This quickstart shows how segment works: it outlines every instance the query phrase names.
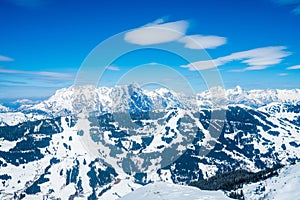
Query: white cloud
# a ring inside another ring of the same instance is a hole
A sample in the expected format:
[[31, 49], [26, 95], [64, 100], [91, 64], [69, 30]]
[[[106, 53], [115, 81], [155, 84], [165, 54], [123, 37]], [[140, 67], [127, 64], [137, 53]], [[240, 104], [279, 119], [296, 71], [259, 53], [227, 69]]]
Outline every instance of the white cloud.
[[247, 67], [243, 69], [240, 70], [242, 71], [252, 71], [259, 70], [263, 70], [269, 67], [270, 66], [264, 65], [255, 65], [257, 66], [253, 66]]
[[184, 20], [172, 22], [164, 23], [166, 19], [160, 18], [151, 23], [147, 24], [144, 26], [133, 30], [125, 34], [125, 41], [135, 44], [142, 45], [148, 45], [164, 43], [169, 42], [176, 41], [184, 43], [186, 48], [195, 49], [213, 49], [219, 46], [226, 44], [226, 38], [218, 36], [211, 35], [207, 36], [199, 35], [185, 35], [186, 31], [188, 27], [188, 22]]
[[131, 31], [125, 34], [125, 41], [129, 42], [130, 43], [141, 45], [149, 45], [163, 43], [174, 41], [175, 41], [184, 36], [186, 32], [188, 26], [188, 22], [183, 20], [179, 21], [166, 23], [158, 24], [156, 23], [160, 23], [164, 20], [157, 20], [153, 23], [149, 24], [145, 26]]
[[283, 58], [291, 54], [289, 52], [285, 52], [286, 47], [282, 46], [272, 46], [270, 47], [266, 47], [253, 49], [251, 50], [234, 53], [224, 57], [218, 58], [219, 62], [224, 64], [235, 60], [242, 60], [242, 63], [244, 63], [250, 66], [250, 67], [254, 67], [254, 65], [257, 69], [261, 68], [258, 66], [268, 66], [277, 64], [281, 62]]
[[192, 63], [188, 65], [181, 67], [187, 68], [191, 70], [203, 70], [212, 68], [224, 65], [230, 62], [239, 60], [240, 61], [245, 64], [249, 66], [247, 67], [242, 69], [236, 70], [233, 71], [236, 72], [255, 70], [262, 70], [267, 68], [273, 65], [278, 64], [282, 61], [282, 59], [290, 55], [292, 53], [285, 51], [283, 51], [287, 48], [283, 46], [269, 46], [271, 47], [266, 47], [253, 49], [251, 50], [233, 53], [227, 56], [216, 58], [218, 59], [200, 61]]
[[183, 65], [180, 67], [184, 68], [188, 68], [191, 71], [197, 71], [210, 69], [216, 67], [220, 65], [217, 62], [217, 60], [202, 60], [204, 61], [199, 61], [191, 63], [187, 65]]
[[289, 67], [286, 69], [290, 70], [293, 70], [300, 69], [300, 65], [296, 65], [294, 66]]
[[146, 26], [150, 26], [155, 25], [162, 24], [167, 20], [164, 18], [159, 18], [154, 21], [145, 25]]
[[0, 61], [12, 61], [15, 60], [9, 57], [0, 55]]
[[18, 74], [35, 75], [47, 77], [58, 78], [69, 78], [69, 79], [73, 77], [73, 75], [72, 74], [64, 73], [55, 72], [41, 71], [32, 71], [18, 70], [14, 70], [2, 68], [0, 68], [0, 73], [13, 74]]
[[178, 41], [181, 42], [185, 43], [185, 47], [187, 48], [194, 49], [213, 49], [219, 46], [226, 44], [226, 39], [225, 37], [215, 36], [211, 36], [193, 35], [189, 35], [191, 36], [186, 36], [179, 39]]
[[30, 8], [35, 8], [43, 6], [47, 4], [48, 2], [49, 4], [49, 0], [7, 0], [10, 2], [16, 5], [21, 6], [27, 7]]
[[118, 71], [120, 70], [120, 68], [115, 66], [107, 66], [106, 68], [107, 70]]

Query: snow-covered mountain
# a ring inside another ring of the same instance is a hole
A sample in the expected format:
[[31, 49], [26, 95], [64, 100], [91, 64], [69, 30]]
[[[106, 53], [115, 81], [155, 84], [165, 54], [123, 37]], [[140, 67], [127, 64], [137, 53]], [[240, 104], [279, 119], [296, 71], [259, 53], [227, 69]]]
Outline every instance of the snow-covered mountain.
[[0, 186], [0, 197], [5, 199], [14, 198], [48, 198], [117, 199], [151, 182], [160, 181], [172, 183], [188, 184], [192, 181], [207, 178], [219, 173], [241, 169], [255, 172], [279, 164], [289, 164], [300, 160], [300, 115], [298, 90], [275, 90], [266, 92], [260, 91], [245, 91], [238, 88], [224, 92], [230, 104], [211, 110], [211, 96], [209, 92], [200, 93], [194, 98], [175, 93], [166, 89], [160, 89], [153, 91], [145, 91], [134, 84], [127, 86], [120, 86], [113, 88], [97, 88], [90, 86], [74, 86], [56, 91], [55, 95], [46, 100], [18, 111], [10, 111], [0, 114], [1, 125], [0, 130], [0, 178], [3, 182]]
[[[128, 105], [135, 106], [129, 102], [138, 103], [142, 103], [145, 105], [135, 105], [136, 108], [143, 109], [162, 109], [178, 107], [182, 108], [195, 109], [202, 107], [207, 108], [212, 106], [212, 92], [215, 88], [193, 95], [195, 96], [187, 96], [183, 94], [179, 94], [165, 88], [162, 88], [151, 91], [142, 89], [136, 84], [132, 84], [127, 86], [103, 87], [97, 88], [94, 86], [89, 85], [83, 86], [72, 86], [68, 88], [64, 88], [56, 91], [56, 93], [47, 100], [41, 102], [28, 100], [28, 99], [16, 101], [12, 103], [19, 106], [16, 108], [10, 108], [0, 105], [0, 112], [19, 111], [23, 113], [33, 113], [31, 112], [46, 114], [49, 116], [59, 116], [64, 115], [77, 114], [83, 111], [83, 109], [89, 111], [112, 112], [121, 112], [128, 111], [131, 109]], [[236, 88], [225, 90], [218, 88], [216, 88], [224, 92], [223, 100], [225, 105], [242, 105], [257, 108], [270, 105], [268, 104], [293, 104], [291, 105], [297, 104], [300, 100], [300, 89], [284, 90], [275, 89], [261, 90], [251, 90], [247, 91], [238, 86]]]
[[85, 110], [89, 111], [110, 112], [121, 112], [128, 111], [132, 112], [136, 109], [141, 110], [146, 110], [173, 107], [179, 107], [181, 106], [175, 93], [166, 89], [160, 89], [153, 91], [145, 91], [135, 84], [132, 84], [127, 86], [105, 87], [97, 88], [91, 85], [83, 86], [72, 86], [68, 88], [64, 88], [59, 90], [51, 97], [49, 99], [31, 107], [27, 110], [39, 110], [53, 115], [72, 114], [77, 114]]
[[4, 106], [0, 104], [0, 113], [7, 112], [10, 110], [9, 108]]
[[26, 109], [31, 107], [39, 103], [40, 101], [41, 103], [41, 100], [37, 100], [23, 99], [18, 99], [18, 100], [11, 102], [11, 106], [12, 106], [14, 110], [19, 111], [26, 110]]
[[[249, 106], [255, 108], [256, 108], [267, 105], [271, 103], [289, 103], [294, 104], [300, 101], [300, 89], [294, 89], [288, 90], [278, 89], [256, 90], [244, 90], [239, 86], [235, 87], [237, 88], [225, 90], [225, 94], [227, 102], [227, 104], [239, 104]], [[210, 104], [211, 93], [207, 90], [197, 95], [199, 100], [203, 101], [206, 103]]]
[[[93, 86], [73, 86], [59, 90], [51, 98], [32, 107], [30, 109], [42, 110], [48, 113], [56, 113], [60, 114], [68, 111], [72, 113], [77, 113], [82, 110], [81, 106], [91, 110], [97, 110], [107, 112], [125, 111], [128, 110], [128, 99], [134, 99], [134, 95], [137, 95], [140, 99], [139, 100], [149, 107], [154, 106], [153, 109], [173, 107], [182, 107], [195, 108], [200, 106], [207, 107], [212, 104], [212, 90], [208, 90], [197, 94], [193, 97], [188, 97], [182, 94], [177, 94], [174, 92], [164, 88], [159, 89], [152, 91], [142, 90], [137, 84], [132, 84], [128, 86], [118, 86], [110, 88], [106, 87], [96, 88]], [[278, 103], [295, 104], [300, 101], [300, 89], [284, 90], [275, 89], [261, 90], [253, 90], [247, 91], [238, 86], [234, 89], [229, 89], [224, 91], [224, 99], [228, 105], [239, 104], [255, 108], [265, 106], [271, 103]]]

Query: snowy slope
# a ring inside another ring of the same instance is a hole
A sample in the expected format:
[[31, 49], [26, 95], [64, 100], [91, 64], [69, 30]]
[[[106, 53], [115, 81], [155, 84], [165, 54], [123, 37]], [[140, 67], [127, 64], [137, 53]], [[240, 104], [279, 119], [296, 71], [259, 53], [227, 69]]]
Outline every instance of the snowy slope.
[[269, 179], [255, 183], [243, 186], [243, 192], [246, 200], [252, 200], [256, 199], [275, 200], [294, 200], [299, 199], [300, 195], [300, 189], [299, 191], [300, 181], [300, 165], [299, 163], [295, 165], [287, 166], [280, 170], [279, 176], [273, 177]]
[[224, 195], [225, 194], [221, 191], [203, 191], [193, 187], [186, 186], [180, 185], [170, 184], [163, 182], [155, 182], [157, 183], [147, 185], [134, 191], [134, 192], [130, 193], [119, 200], [175, 200], [187, 200], [185, 199], [194, 200], [208, 199], [211, 200], [222, 200], [231, 199]]
[[[67, 199], [72, 195], [81, 199], [85, 199], [95, 193], [99, 193], [107, 188], [111, 188], [101, 196], [101, 199], [108, 200], [117, 199], [122, 196], [141, 186], [135, 183], [132, 177], [125, 174], [116, 174], [114, 170], [103, 164], [94, 160], [88, 153], [80, 141], [81, 138], [77, 135], [77, 129], [69, 123], [70, 118], [61, 118], [51, 122], [42, 122], [38, 123], [33, 127], [36, 132], [35, 134], [25, 135], [25, 138], [21, 138], [16, 141], [1, 141], [0, 155], [0, 178], [3, 182], [0, 186], [0, 199], [9, 199], [15, 197], [25, 197], [25, 199], [31, 199], [56, 198]], [[54, 126], [54, 122], [57, 129], [63, 129], [62, 134], [47, 134], [44, 129], [50, 126]], [[10, 154], [5, 152], [14, 152], [18, 149], [22, 150], [23, 156]], [[35, 140], [36, 145], [33, 149], [30, 145]], [[43, 134], [39, 133], [42, 130]], [[31, 140], [32, 136], [35, 139]]]
[[291, 121], [295, 121], [299, 120], [300, 114], [300, 103], [294, 104], [287, 103], [283, 103], [273, 102], [275, 103], [271, 103], [265, 106], [260, 107], [258, 110], [269, 114], [277, 118], [282, 119], [287, 119]]

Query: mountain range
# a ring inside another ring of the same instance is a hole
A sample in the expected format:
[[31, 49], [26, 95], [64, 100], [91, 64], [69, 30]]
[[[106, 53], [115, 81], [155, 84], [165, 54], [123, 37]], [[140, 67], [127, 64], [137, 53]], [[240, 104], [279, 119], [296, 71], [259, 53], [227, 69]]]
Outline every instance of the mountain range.
[[[219, 106], [213, 101], [212, 92], [208, 90], [193, 96], [178, 94], [165, 88], [149, 91], [143, 89], [134, 83], [127, 86], [105, 87], [97, 88], [93, 86], [73, 86], [59, 90], [50, 98], [41, 102], [19, 101], [18, 106], [12, 107], [0, 105], [0, 181], [0, 198], [25, 198], [98, 199], [117, 199], [149, 183], [160, 181], [176, 184], [189, 184], [193, 181], [205, 179], [221, 173], [242, 169], [251, 172], [255, 172], [281, 164], [287, 166], [300, 160], [300, 90], [254, 90], [246, 91], [238, 87], [224, 91], [224, 102]], [[256, 196], [249, 186], [245, 186], [245, 197]]]

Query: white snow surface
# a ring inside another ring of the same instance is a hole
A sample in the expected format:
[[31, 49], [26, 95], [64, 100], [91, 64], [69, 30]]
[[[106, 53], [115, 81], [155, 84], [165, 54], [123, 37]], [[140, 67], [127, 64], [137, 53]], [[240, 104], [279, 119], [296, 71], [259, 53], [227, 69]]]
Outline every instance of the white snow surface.
[[230, 199], [221, 191], [204, 191], [194, 187], [180, 185], [165, 183], [167, 182], [158, 182], [150, 184], [149, 184], [138, 189], [130, 193], [122, 198], [119, 199], [122, 200], [188, 200], [186, 199], [193, 200], [223, 200]]

